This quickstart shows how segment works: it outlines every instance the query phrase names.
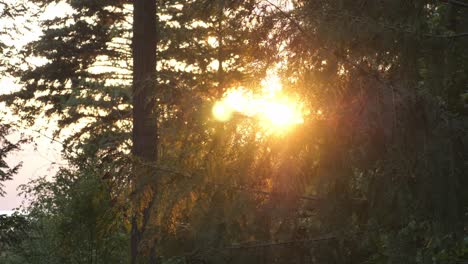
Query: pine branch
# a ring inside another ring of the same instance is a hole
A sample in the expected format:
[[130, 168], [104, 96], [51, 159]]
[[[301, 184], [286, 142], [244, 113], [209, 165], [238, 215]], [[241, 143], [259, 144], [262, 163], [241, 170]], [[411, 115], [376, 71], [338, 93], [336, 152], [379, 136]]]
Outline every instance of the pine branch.
[[[319, 201], [323, 200], [323, 198], [316, 196], [297, 195], [292, 193], [286, 192], [273, 192], [260, 190], [244, 186], [237, 186], [224, 183], [208, 182], [204, 182], [206, 184], [231, 190], [240, 191], [245, 191], [257, 194], [269, 196], [285, 196], [293, 198], [300, 200]], [[140, 160], [140, 165], [150, 167], [160, 172], [168, 173], [186, 178], [193, 178], [193, 175], [192, 175], [179, 171], [173, 169], [160, 166], [156, 164], [146, 163]], [[356, 202], [365, 202], [366, 200], [362, 198], [355, 197], [350, 199]], [[172, 179], [175, 180], [175, 178]]]
[[294, 194], [283, 192], [271, 192], [259, 190], [243, 186], [234, 186], [223, 184], [211, 182], [208, 182], [208, 184], [233, 190], [242, 191], [247, 191], [253, 193], [269, 196], [279, 196], [283, 195], [294, 198], [302, 200], [317, 201], [321, 200], [320, 199], [319, 197], [315, 196], [294, 195]]
[[[323, 47], [325, 49], [331, 52], [337, 59], [341, 60], [345, 63], [355, 68], [364, 75], [370, 76], [371, 77], [383, 85], [389, 87], [393, 92], [394, 87], [390, 84], [380, 78], [378, 73], [369, 71], [365, 69], [360, 65], [350, 60], [344, 55], [330, 49], [331, 48]], [[278, 11], [296, 27], [302, 35], [307, 36], [310, 34], [301, 26], [297, 20], [292, 17], [289, 13], [287, 13], [283, 10], [277, 5], [273, 3], [269, 0], [264, 0]], [[312, 48], [315, 49], [315, 47]]]

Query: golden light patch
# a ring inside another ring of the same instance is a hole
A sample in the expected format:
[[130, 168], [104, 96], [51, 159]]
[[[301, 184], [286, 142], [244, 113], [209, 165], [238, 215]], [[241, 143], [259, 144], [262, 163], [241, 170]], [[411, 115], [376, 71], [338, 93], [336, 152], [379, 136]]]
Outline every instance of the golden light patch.
[[284, 94], [281, 83], [278, 77], [274, 76], [270, 76], [263, 81], [260, 93], [256, 94], [242, 87], [228, 90], [221, 99], [214, 104], [212, 112], [216, 120], [223, 122], [229, 121], [234, 113], [257, 119], [262, 127], [269, 132], [278, 133], [282, 133], [295, 126], [304, 122], [304, 108], [302, 103], [289, 97]]

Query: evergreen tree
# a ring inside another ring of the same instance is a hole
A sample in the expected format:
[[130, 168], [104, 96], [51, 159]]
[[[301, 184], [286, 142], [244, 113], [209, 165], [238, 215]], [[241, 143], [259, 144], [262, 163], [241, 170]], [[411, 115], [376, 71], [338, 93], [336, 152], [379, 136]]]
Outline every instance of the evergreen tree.
[[[134, 207], [136, 212], [132, 217], [131, 244], [131, 263], [136, 263], [137, 259], [141, 259], [145, 255], [149, 255], [149, 263], [156, 263], [153, 242], [149, 244], [150, 252], [145, 254], [141, 254], [141, 242], [143, 233], [148, 224], [149, 218], [149, 211], [154, 200], [153, 195], [159, 189], [157, 184], [150, 185], [144, 184], [145, 177], [158, 177], [158, 175], [153, 174], [146, 164], [154, 164], [157, 159], [157, 141], [158, 137], [157, 124], [158, 116], [156, 110], [156, 53], [157, 43], [156, 20], [156, 13], [157, 5], [155, 1], [149, 0], [139, 0], [134, 2], [133, 9], [133, 38], [132, 42], [133, 64], [133, 88], [132, 92], [133, 104], [133, 129], [132, 140], [133, 144], [132, 153], [141, 163], [137, 164], [134, 169], [135, 173], [133, 181], [134, 185], [141, 188], [135, 188], [135, 194], [138, 198]], [[145, 196], [149, 197], [149, 201], [142, 201]], [[142, 217], [138, 216], [142, 210]]]
[[[466, 27], [461, 26], [467, 19], [454, 4], [427, 1], [409, 2], [390, 1], [378, 3], [347, 1], [296, 1], [296, 8], [289, 12], [277, 10], [286, 31], [289, 52], [284, 74], [298, 90], [303, 92], [324, 114], [309, 128], [313, 137], [305, 137], [300, 145], [305, 147], [295, 151], [298, 158], [304, 153], [303, 172], [316, 171], [308, 177], [318, 178], [311, 187], [323, 198], [323, 206], [319, 206], [316, 217], [308, 219], [314, 224], [306, 226], [308, 232], [335, 230], [339, 234], [340, 244], [323, 243], [313, 249], [317, 262], [357, 262], [370, 261], [386, 263], [432, 263], [433, 258], [443, 261], [444, 252], [452, 252], [462, 244], [467, 199], [459, 186], [467, 186], [462, 176], [465, 169], [462, 158], [466, 142], [466, 118], [460, 105], [460, 96], [465, 92], [462, 83], [466, 83], [465, 63], [458, 60], [466, 57], [466, 38], [461, 37]], [[315, 149], [314, 153], [307, 153], [307, 148]], [[445, 71], [440, 70], [441, 65], [445, 65]], [[433, 245], [427, 241], [438, 241]]]
[[[73, 168], [61, 169], [53, 182], [38, 180], [24, 190], [36, 195], [30, 208], [32, 235], [40, 234], [46, 242], [40, 244], [25, 239], [19, 255], [38, 262], [65, 262], [70, 256], [81, 261], [104, 263], [130, 258], [133, 263], [150, 262], [312, 263], [454, 263], [466, 257], [466, 223], [467, 196], [463, 191], [467, 184], [465, 177], [467, 134], [466, 99], [467, 67], [466, 8], [461, 1], [295, 1], [246, 1], [203, 0], [137, 1], [132, 3], [124, 1], [82, 1], [67, 1], [74, 12], [43, 22], [44, 35], [21, 52], [22, 59], [38, 56], [46, 59], [43, 64], [9, 68], [12, 74], [21, 78], [24, 87], [20, 91], [1, 97], [23, 117], [33, 120], [46, 110], [46, 115], [59, 119], [60, 129], [75, 127], [77, 131], [64, 142]], [[310, 111], [303, 123], [283, 138], [262, 134], [257, 120], [239, 115], [222, 124], [209, 117], [213, 102], [229, 89], [242, 86], [257, 90], [267, 68], [278, 67], [285, 88], [299, 95]], [[131, 229], [131, 253], [122, 254], [126, 238], [123, 227]], [[55, 254], [47, 254], [57, 243], [64, 247]], [[101, 236], [87, 236], [97, 230], [109, 230]], [[54, 1], [35, 1], [43, 8]]]
[[[130, 133], [130, 98], [136, 99], [130, 91], [127, 76], [133, 69], [132, 63], [126, 63], [129, 53], [129, 6], [124, 2], [108, 2], [72, 1], [68, 3], [73, 11], [62, 16], [41, 22], [45, 34], [40, 39], [28, 45], [21, 55], [25, 62], [30, 57], [44, 57], [44, 64], [27, 67], [11, 67], [12, 74], [21, 78], [24, 87], [20, 91], [1, 97], [21, 116], [30, 120], [42, 115], [42, 110], [47, 108], [46, 116], [58, 119], [59, 129], [72, 128], [77, 132], [66, 139], [65, 144], [68, 153], [87, 165], [95, 154], [100, 158], [99, 167], [107, 170], [102, 177], [113, 182], [117, 189], [128, 188], [127, 176], [129, 158], [126, 154], [132, 144]], [[157, 139], [153, 125], [154, 142], [159, 141], [164, 145], [180, 145], [179, 149], [161, 148], [161, 159], [166, 164], [180, 166], [183, 155], [189, 155], [200, 162], [206, 149], [200, 152], [190, 151], [198, 144], [209, 139], [211, 133], [204, 126], [213, 95], [221, 95], [224, 90], [236, 84], [257, 81], [255, 77], [262, 75], [264, 67], [248, 67], [248, 59], [254, 60], [254, 53], [260, 50], [251, 39], [254, 34], [252, 27], [240, 34], [240, 26], [248, 24], [247, 19], [239, 19], [253, 10], [252, 2], [245, 6], [239, 3], [228, 4], [224, 7], [217, 3], [200, 1], [182, 5], [177, 1], [166, 1], [158, 7], [158, 62], [155, 86], [147, 100], [160, 103], [146, 110], [152, 113], [146, 117], [161, 123], [161, 133]], [[143, 173], [141, 177], [146, 179], [142, 185], [136, 184], [135, 194], [145, 196], [147, 191], [145, 181], [152, 178], [153, 173]], [[208, 43], [208, 38], [213, 35], [215, 40], [223, 35], [223, 46]], [[204, 164], [185, 165], [185, 169], [200, 169]], [[144, 140], [140, 151], [148, 151], [148, 140]], [[38, 2], [40, 8], [46, 8], [51, 1]], [[150, 196], [143, 200], [147, 203], [156, 198]], [[219, 67], [207, 66], [217, 60]], [[156, 234], [148, 235], [149, 245]], [[137, 155], [136, 163], [141, 164], [141, 155]], [[206, 8], [210, 11], [207, 16], [201, 8]], [[148, 45], [146, 31], [143, 40]], [[221, 86], [221, 78], [227, 79]], [[162, 113], [159, 118], [153, 115], [158, 113]], [[170, 13], [171, 19], [164, 20]], [[174, 27], [178, 23], [182, 28]], [[180, 71], [180, 65], [186, 68]], [[142, 122], [147, 126], [151, 122]], [[157, 219], [150, 219], [156, 224]], [[239, 47], [238, 42], [245, 44]], [[135, 104], [139, 107], [144, 104]], [[27, 109], [22, 106], [29, 105]]]

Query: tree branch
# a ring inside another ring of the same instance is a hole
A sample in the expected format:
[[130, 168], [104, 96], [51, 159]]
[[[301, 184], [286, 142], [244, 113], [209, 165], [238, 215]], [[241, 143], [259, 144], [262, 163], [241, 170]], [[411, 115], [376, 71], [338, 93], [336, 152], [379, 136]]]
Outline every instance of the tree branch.
[[454, 0], [440, 0], [440, 1], [445, 3], [452, 4], [468, 8], [468, 3], [462, 2], [464, 1]]
[[232, 245], [223, 249], [227, 250], [240, 249], [244, 249], [259, 248], [263, 247], [280, 246], [295, 244], [307, 243], [314, 242], [318, 242], [336, 239], [337, 237], [336, 235], [332, 234], [328, 234], [326, 235], [313, 238], [295, 240], [279, 241], [256, 242], [252, 242], [244, 243], [236, 245]]

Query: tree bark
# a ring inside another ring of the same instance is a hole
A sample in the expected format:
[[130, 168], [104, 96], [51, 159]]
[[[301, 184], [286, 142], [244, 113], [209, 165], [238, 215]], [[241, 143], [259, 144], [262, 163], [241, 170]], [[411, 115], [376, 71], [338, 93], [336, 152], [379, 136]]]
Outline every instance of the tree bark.
[[[139, 192], [146, 192], [145, 186], [141, 188], [140, 184], [142, 177], [148, 176], [149, 168], [144, 168], [157, 161], [157, 139], [158, 135], [157, 122], [158, 117], [155, 104], [156, 86], [156, 44], [157, 40], [156, 27], [156, 0], [134, 0], [133, 11], [133, 34], [132, 45], [133, 67], [133, 127], [132, 136], [133, 144], [132, 153], [135, 159], [133, 181], [135, 197], [139, 197]], [[150, 212], [148, 204], [142, 212], [139, 211], [140, 206], [135, 206], [132, 218], [131, 237], [131, 263], [135, 264], [141, 256], [139, 249], [144, 229], [139, 224], [141, 218], [147, 220]], [[139, 205], [141, 201], [137, 198], [135, 204]], [[154, 194], [154, 189], [151, 193], [153, 200]], [[139, 216], [143, 213], [143, 217]]]

